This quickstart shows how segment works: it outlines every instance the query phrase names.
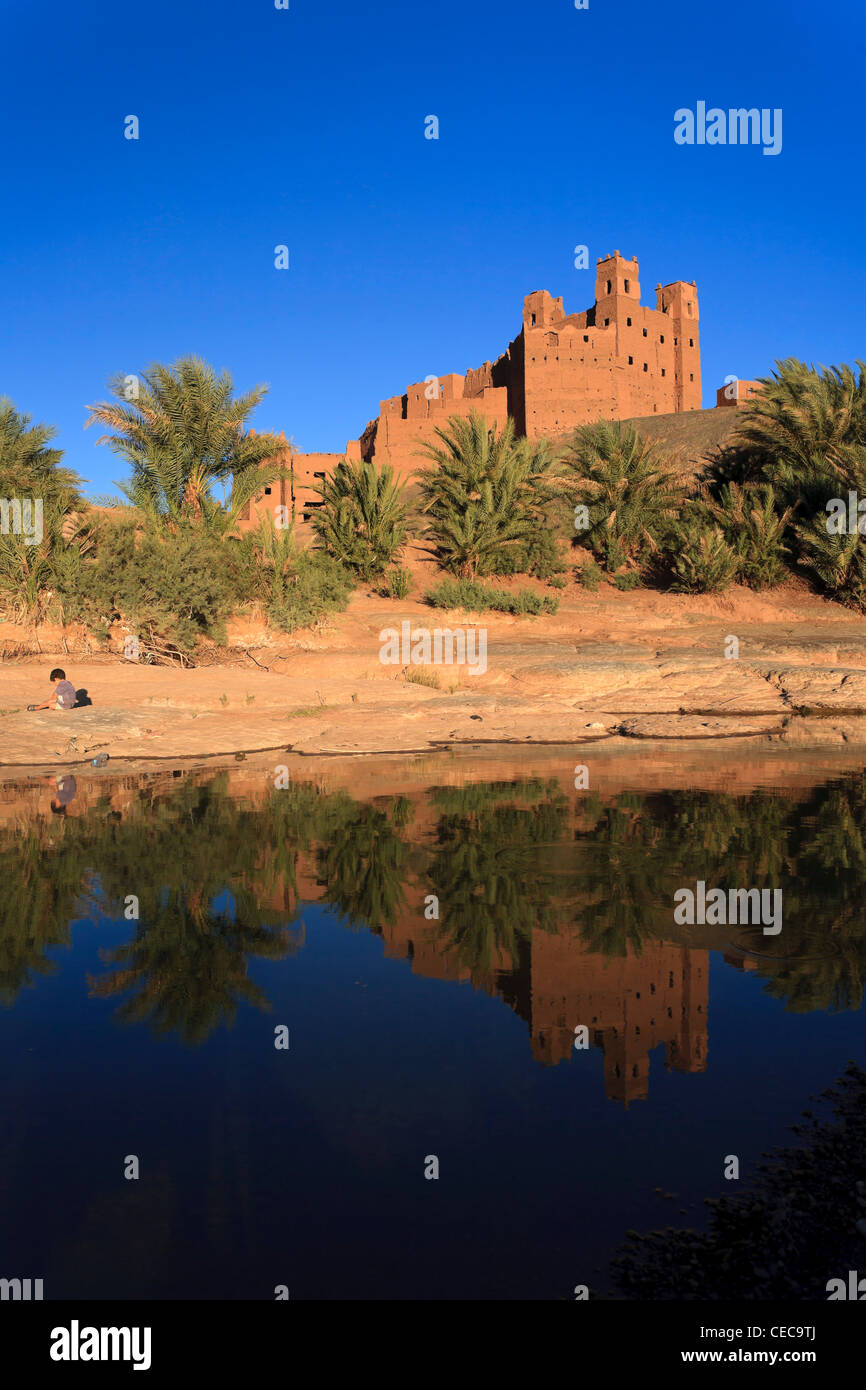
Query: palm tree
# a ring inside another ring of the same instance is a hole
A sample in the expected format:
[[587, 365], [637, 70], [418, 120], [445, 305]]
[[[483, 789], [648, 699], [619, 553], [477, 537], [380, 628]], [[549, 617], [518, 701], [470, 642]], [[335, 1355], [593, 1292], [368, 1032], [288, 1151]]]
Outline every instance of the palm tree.
[[54, 499], [63, 504], [63, 509], [68, 510], [81, 500], [79, 491], [81, 479], [71, 470], [60, 467], [63, 451], [49, 446], [58, 433], [55, 427], [42, 424], [32, 424], [31, 417], [18, 412], [10, 399], [0, 396], [0, 492], [4, 497], [28, 495]]
[[857, 361], [858, 373], [848, 366], [817, 369], [791, 357], [777, 362], [775, 373], [762, 380], [762, 392], [750, 401], [738, 417], [737, 440], [751, 452], [755, 466], [767, 481], [776, 482], [796, 506], [815, 483], [822, 491], [835, 472], [833, 456], [838, 447], [853, 444], [866, 445], [866, 364]]
[[553, 460], [547, 444], [515, 439], [513, 419], [509, 418], [500, 430], [495, 423], [489, 427], [485, 418], [473, 411], [468, 418], [453, 416], [435, 432], [440, 444], [424, 443], [420, 452], [434, 464], [420, 475], [421, 510], [427, 521], [426, 532], [439, 563], [460, 577], [471, 578], [490, 572], [496, 556], [525, 544], [542, 521], [546, 505], [559, 494], [551, 475]]
[[400, 555], [409, 537], [409, 510], [404, 498], [405, 482], [396, 480], [393, 469], [387, 463], [380, 469], [370, 460], [352, 461], [343, 457], [332, 474], [315, 487], [323, 503], [313, 511], [311, 519], [319, 547], [367, 579], [380, 575], [391, 562]]
[[800, 546], [799, 557], [802, 563], [839, 602], [861, 611], [866, 611], [866, 557], [863, 550], [863, 538], [858, 531], [828, 534], [826, 527], [827, 514], [819, 514], [808, 523], [793, 528]]
[[210, 494], [212, 483], [232, 484], [231, 510], [234, 516], [252, 495], [283, 472], [273, 461], [286, 447], [285, 441], [268, 434], [245, 432], [246, 423], [268, 390], [261, 384], [235, 398], [232, 377], [226, 370], [219, 374], [199, 357], [187, 356], [168, 366], [156, 362], [141, 376], [133, 399], [127, 398], [127, 378], [118, 375], [109, 386], [118, 402], [104, 402], [89, 406], [88, 426], [97, 421], [116, 432], [101, 436], [97, 443], [106, 443], [132, 466], [132, 478], [128, 484], [118, 484], [126, 497], [152, 520], [169, 519], [174, 525], [195, 520], [217, 525], [219, 511]]
[[83, 563], [92, 558], [98, 532], [98, 522], [90, 512], [65, 512], [60, 499], [48, 497], [42, 513], [42, 538], [32, 544], [14, 533], [0, 534], [0, 593], [6, 594], [6, 607], [16, 622], [30, 618], [41, 621], [54, 605], [61, 620], [65, 617], [64, 602], [76, 592], [79, 586]]
[[784, 541], [786, 529], [794, 508], [777, 511], [775, 493], [771, 485], [749, 484], [741, 485], [730, 481], [719, 488], [717, 498], [708, 493], [690, 503], [692, 511], [703, 518], [707, 518], [720, 527], [725, 540], [737, 557], [739, 578], [751, 587], [758, 590], [781, 582], [785, 572], [784, 557], [788, 548]]
[[8, 398], [0, 398], [0, 497], [39, 504], [41, 511], [41, 534], [19, 535], [10, 530], [0, 533], [0, 592], [4, 593], [7, 609], [16, 620], [43, 615], [51, 602], [59, 571], [68, 572], [92, 546], [92, 523], [81, 510], [80, 478], [71, 470], [60, 467], [63, 451], [49, 446], [57, 431], [52, 425], [32, 424], [30, 416], [19, 413]]
[[587, 506], [590, 524], [583, 537], [591, 548], [603, 557], [607, 571], [613, 572], [626, 562], [641, 562], [649, 553], [658, 551], [686, 491], [653, 444], [643, 439], [631, 425], [602, 421], [578, 428], [563, 458], [572, 500]]

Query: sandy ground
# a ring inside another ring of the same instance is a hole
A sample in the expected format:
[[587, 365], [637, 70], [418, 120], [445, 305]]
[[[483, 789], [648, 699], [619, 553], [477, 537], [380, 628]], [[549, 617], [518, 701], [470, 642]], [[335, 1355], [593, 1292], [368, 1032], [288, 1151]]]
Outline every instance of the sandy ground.
[[[817, 596], [796, 580], [763, 596], [737, 587], [724, 596], [683, 596], [646, 591], [623, 594], [605, 585], [593, 595], [573, 585], [562, 592], [559, 614], [537, 618], [445, 613], [413, 598], [397, 602], [360, 589], [346, 611], [317, 630], [282, 639], [255, 622], [233, 624], [229, 663], [186, 670], [128, 662], [115, 655], [87, 655], [79, 633], [45, 628], [31, 634], [9, 624], [0, 625], [0, 765], [24, 767], [88, 762], [103, 751], [113, 759], [194, 758], [280, 748], [307, 756], [418, 752], [486, 743], [579, 744], [606, 739], [776, 739], [803, 747], [866, 743], [866, 620]], [[487, 636], [486, 671], [473, 673], [465, 666], [432, 665], [425, 668], [435, 687], [406, 679], [419, 668], [380, 663], [381, 632], [407, 621], [414, 629], [476, 629]], [[24, 707], [50, 694], [48, 671], [57, 664], [92, 703], [70, 712], [27, 713]], [[21, 653], [38, 642], [39, 656]], [[739, 656], [728, 657], [736, 637]]]

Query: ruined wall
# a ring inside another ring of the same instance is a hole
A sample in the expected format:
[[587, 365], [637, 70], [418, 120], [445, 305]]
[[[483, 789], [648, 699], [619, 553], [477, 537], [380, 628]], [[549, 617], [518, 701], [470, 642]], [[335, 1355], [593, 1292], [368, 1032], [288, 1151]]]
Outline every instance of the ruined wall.
[[389, 463], [402, 478], [412, 476], [427, 465], [422, 446], [437, 443], [436, 428], [445, 426], [450, 417], [456, 415], [466, 417], [473, 411], [485, 416], [489, 424], [505, 425], [508, 414], [508, 399], [506, 389], [483, 385], [484, 368], [470, 374], [472, 395], [466, 393], [464, 376], [452, 374], [438, 378], [438, 394], [436, 382], [412, 383], [404, 395], [382, 401], [375, 432], [364, 440], [365, 455], [378, 464]]
[[735, 383], [728, 383], [724, 386], [717, 389], [716, 396], [716, 406], [720, 408], [740, 407], [747, 403], [753, 397], [762, 393], [763, 387], [759, 381], [753, 381], [737, 379]]
[[[239, 514], [238, 529], [243, 532], [256, 530], [265, 516], [272, 524], [277, 514], [277, 508], [284, 507], [291, 511], [291, 487], [290, 478], [278, 479], [264, 488], [262, 492], [243, 508]], [[278, 437], [284, 445], [276, 459], [267, 461], [268, 464], [275, 462], [284, 468], [289, 469], [291, 461], [291, 446], [282, 431]], [[256, 430], [250, 430], [250, 435], [255, 435]]]
[[[266, 515], [272, 524], [278, 515], [294, 520], [296, 528], [302, 535], [312, 510], [322, 503], [314, 487], [332, 473], [342, 457], [361, 459], [359, 440], [348, 441], [345, 454], [331, 453], [293, 453], [288, 443], [279, 461], [288, 471], [288, 477], [276, 481], [263, 489], [262, 493], [242, 510], [237, 527], [242, 532], [256, 530]], [[278, 513], [278, 508], [285, 508], [285, 513]]]

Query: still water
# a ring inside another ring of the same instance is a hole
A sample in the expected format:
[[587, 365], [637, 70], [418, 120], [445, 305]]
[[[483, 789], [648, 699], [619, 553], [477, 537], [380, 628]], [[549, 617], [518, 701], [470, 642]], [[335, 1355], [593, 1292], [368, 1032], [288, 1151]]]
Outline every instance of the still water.
[[[852, 1059], [864, 1065], [863, 981], [866, 964], [866, 780], [859, 771], [805, 783], [803, 777], [731, 791], [614, 785], [575, 791], [569, 766], [534, 766], [528, 754], [517, 776], [486, 778], [475, 764], [391, 761], [392, 790], [311, 774], [300, 760], [281, 789], [270, 766], [66, 779], [37, 791], [21, 782], [0, 789], [0, 1276], [43, 1278], [46, 1298], [272, 1299], [279, 1285], [294, 1299], [571, 1299], [580, 1284], [597, 1296], [624, 1297], [614, 1263], [629, 1230], [705, 1232], [709, 1200], [731, 1194], [725, 1161], [734, 1154], [746, 1179], [767, 1148], [793, 1142], [789, 1128]], [[676, 925], [673, 894], [702, 880], [710, 887], [782, 889], [783, 930], [771, 936], [758, 924]], [[801, 1296], [824, 1298], [820, 1264]]]

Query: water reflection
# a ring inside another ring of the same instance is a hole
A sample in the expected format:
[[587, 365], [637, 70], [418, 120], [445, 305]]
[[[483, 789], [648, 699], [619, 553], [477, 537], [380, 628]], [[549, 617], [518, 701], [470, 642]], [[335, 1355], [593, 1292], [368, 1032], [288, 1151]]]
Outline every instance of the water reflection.
[[[49, 953], [69, 943], [70, 920], [100, 912], [129, 926], [128, 940], [102, 953], [104, 971], [89, 980], [93, 997], [118, 999], [117, 1019], [199, 1044], [245, 1004], [264, 1011], [269, 1001], [248, 971], [254, 958], [283, 959], [303, 946], [302, 907], [307, 902], [326, 904], [346, 927], [376, 932], [389, 955], [410, 959], [417, 974], [470, 983], [503, 1001], [526, 1021], [534, 1057], [550, 1065], [570, 1057], [577, 1024], [587, 1024], [593, 1045], [603, 1049], [606, 1092], [623, 1103], [647, 1096], [650, 1051], [662, 1043], [669, 1068], [697, 1072], [707, 1064], [708, 950], [766, 980], [766, 992], [794, 1011], [858, 1009], [862, 1004], [866, 933], [861, 887], [866, 869], [866, 790], [860, 774], [787, 795], [762, 791], [741, 795], [688, 791], [576, 796], [555, 778], [431, 787], [414, 795], [357, 800], [344, 790], [327, 792], [311, 780], [274, 791], [264, 773], [238, 790], [225, 773], [209, 779], [127, 778], [120, 804], [109, 782], [101, 800], [82, 811], [79, 797], [61, 817], [48, 808], [7, 825], [0, 834], [0, 994], [6, 1004], [54, 968]], [[763, 936], [760, 927], [675, 928], [673, 893], [700, 877], [709, 885], [782, 888], [785, 926], [778, 937]], [[130, 917], [130, 894], [138, 897], [138, 918]]]

